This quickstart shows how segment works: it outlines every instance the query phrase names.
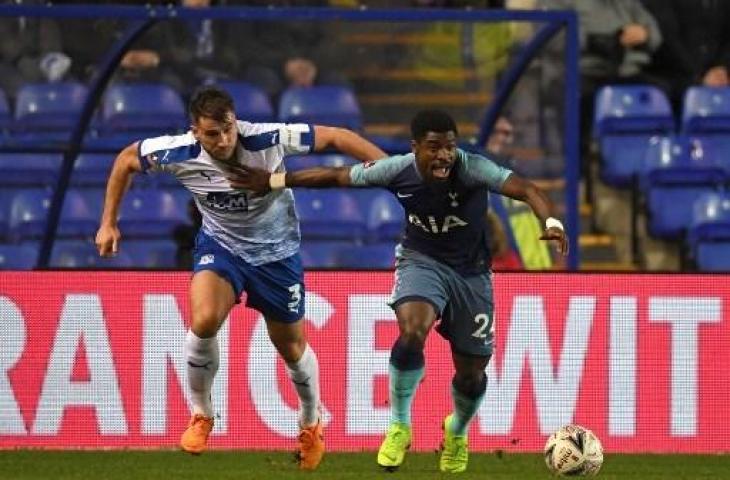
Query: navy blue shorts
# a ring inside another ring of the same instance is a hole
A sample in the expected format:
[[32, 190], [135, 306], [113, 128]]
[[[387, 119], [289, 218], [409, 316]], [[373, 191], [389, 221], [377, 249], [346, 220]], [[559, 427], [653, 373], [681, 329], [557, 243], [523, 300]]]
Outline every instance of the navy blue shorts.
[[194, 253], [194, 272], [209, 270], [214, 271], [232, 285], [237, 301], [240, 302], [240, 297], [244, 290], [247, 294], [246, 305], [262, 313], [267, 319], [290, 323], [298, 321], [304, 314], [305, 294], [302, 262], [298, 253], [282, 260], [254, 266], [227, 250], [201, 230], [197, 235]]

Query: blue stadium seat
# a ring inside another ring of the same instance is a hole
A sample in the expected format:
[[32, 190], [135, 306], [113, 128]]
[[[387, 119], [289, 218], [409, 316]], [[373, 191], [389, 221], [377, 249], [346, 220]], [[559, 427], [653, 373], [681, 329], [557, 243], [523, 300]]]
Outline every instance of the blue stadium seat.
[[176, 267], [176, 257], [177, 246], [173, 240], [139, 240], [123, 242], [121, 248], [132, 258], [132, 266], [139, 268], [171, 269]]
[[694, 201], [703, 194], [714, 191], [724, 183], [727, 177], [723, 168], [713, 159], [706, 156], [698, 140], [691, 140], [685, 137], [665, 137], [652, 143], [647, 154], [640, 182], [647, 199], [647, 207], [649, 214], [649, 231], [652, 235], [663, 238], [678, 238], [687, 230], [692, 218]]
[[176, 225], [187, 221], [185, 214], [187, 205], [178, 205], [173, 195], [168, 192], [153, 190], [132, 190], [127, 193], [122, 202], [120, 212], [119, 227], [127, 236], [158, 237], [170, 238], [171, 232]]
[[18, 191], [10, 201], [9, 228], [9, 235], [11, 239], [18, 240], [25, 238], [38, 238], [43, 234], [45, 227], [48, 209], [50, 205], [50, 192], [42, 189], [28, 189], [26, 190]]
[[292, 87], [284, 91], [280, 99], [278, 115], [280, 121], [290, 123], [308, 123], [344, 127], [359, 131], [362, 125], [362, 116], [357, 100], [351, 89], [343, 86], [315, 86], [307, 88]]
[[682, 119], [682, 133], [687, 134], [716, 134], [721, 133], [730, 134], [730, 87], [717, 88], [713, 87], [694, 86], [687, 89], [684, 96]]
[[649, 85], [616, 85], [601, 88], [596, 95], [594, 121], [594, 135], [599, 143], [601, 154], [601, 177], [607, 184], [618, 187], [628, 187], [640, 171], [651, 138], [658, 135], [668, 135], [674, 131], [674, 120], [669, 102], [662, 91]]
[[14, 120], [11, 126], [14, 139], [39, 140], [63, 140], [67, 139], [77, 121], [88, 93], [88, 88], [83, 84], [75, 82], [63, 82], [59, 83], [45, 83], [27, 84], [20, 88], [17, 97]]
[[101, 187], [105, 186], [108, 177], [115, 158], [115, 154], [102, 154], [82, 153], [77, 158], [75, 162], [71, 180], [72, 184], [79, 186]]
[[81, 187], [75, 188], [84, 199], [90, 211], [95, 218], [99, 219], [102, 213], [104, 201], [105, 201], [105, 188], [101, 186], [95, 187]]
[[179, 94], [174, 89], [164, 84], [148, 83], [138, 84], [117, 84], [109, 87], [103, 98], [100, 120], [98, 124], [98, 131], [100, 136], [125, 136], [129, 138], [134, 138], [181, 132], [187, 129], [188, 124], [185, 107]]
[[57, 240], [54, 244], [49, 266], [59, 268], [98, 269], [123, 268], [128, 268], [132, 266], [132, 260], [125, 252], [119, 251], [116, 256], [105, 258], [100, 257], [95, 246], [92, 241], [72, 240]]
[[98, 227], [99, 217], [89, 208], [83, 195], [78, 191], [74, 189], [69, 189], [66, 193], [57, 232], [57, 237], [93, 237]]
[[730, 196], [726, 193], [710, 193], [701, 196], [694, 204], [692, 222], [688, 234], [687, 241], [698, 269], [705, 271], [730, 271]]
[[0, 155], [0, 187], [27, 186], [48, 186], [53, 185], [58, 177], [61, 165], [63, 160], [61, 155], [55, 154], [46, 154], [4, 153]]
[[317, 167], [340, 167], [353, 165], [359, 162], [358, 161], [346, 155], [334, 154], [312, 154], [310, 155], [301, 155], [286, 157], [285, 164], [288, 171], [293, 171]]
[[33, 269], [35, 266], [38, 254], [37, 249], [31, 246], [21, 245], [0, 245], [0, 270], [26, 270]]
[[354, 241], [363, 238], [366, 232], [366, 226], [364, 218], [357, 201], [347, 190], [341, 189], [300, 189], [295, 191], [296, 207], [300, 220], [302, 236], [307, 238], [322, 239], [346, 239]]
[[353, 248], [357, 245], [351, 242], [337, 241], [321, 241], [309, 239], [303, 239], [300, 249], [300, 253], [304, 269], [331, 269], [339, 267], [337, 261], [338, 252], [342, 249]]
[[369, 235], [371, 241], [391, 241], [400, 239], [402, 237], [405, 225], [405, 221], [404, 210], [393, 194], [389, 192], [376, 190], [375, 195], [368, 207], [367, 220]]
[[[9, 237], [17, 240], [41, 237], [45, 231], [48, 212], [52, 198], [52, 192], [45, 189], [25, 189], [17, 192], [11, 200], [9, 223]], [[56, 234], [60, 237], [77, 237], [94, 235], [98, 224], [98, 219], [89, 208], [83, 196], [77, 190], [70, 190], [66, 193]]]
[[335, 260], [338, 268], [349, 269], [360, 269], [364, 270], [373, 269], [382, 269], [393, 268], [395, 263], [395, 243], [377, 243], [379, 244], [345, 247], [341, 247], [337, 249]]
[[609, 85], [602, 88], [596, 93], [594, 126], [596, 135], [600, 137], [606, 134], [637, 132], [665, 133], [674, 131], [674, 121], [670, 105], [666, 96], [661, 90], [650, 85]]
[[257, 122], [271, 122], [275, 121], [274, 111], [268, 96], [262, 89], [248, 82], [220, 82], [217, 84], [231, 94], [236, 108], [236, 114], [238, 119], [256, 123]]

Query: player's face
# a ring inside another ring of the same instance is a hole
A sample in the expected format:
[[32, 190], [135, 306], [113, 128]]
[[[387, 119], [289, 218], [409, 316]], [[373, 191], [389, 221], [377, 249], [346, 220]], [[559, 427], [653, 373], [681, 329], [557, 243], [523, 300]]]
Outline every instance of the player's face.
[[456, 134], [452, 131], [446, 132], [429, 132], [419, 141], [412, 141], [412, 150], [416, 157], [416, 162], [419, 170], [425, 181], [444, 181], [448, 179], [455, 162], [457, 149], [456, 138]]
[[193, 134], [210, 156], [217, 160], [223, 161], [227, 161], [231, 160], [235, 152], [237, 137], [236, 119], [233, 112], [229, 112], [223, 122], [220, 122], [208, 117], [202, 116], [192, 125]]

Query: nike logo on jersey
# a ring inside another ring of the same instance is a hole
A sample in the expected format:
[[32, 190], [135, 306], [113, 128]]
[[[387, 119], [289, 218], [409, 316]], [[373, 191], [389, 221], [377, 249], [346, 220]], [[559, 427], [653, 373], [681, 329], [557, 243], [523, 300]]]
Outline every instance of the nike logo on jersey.
[[201, 171], [200, 174], [210, 182], [212, 182], [212, 180], [211, 175], [204, 171]]
[[276, 145], [279, 133], [278, 132], [274, 132], [272, 135], [271, 142], [272, 145]]
[[412, 193], [410, 194], [398, 192], [396, 194], [398, 198], [405, 198], [412, 197], [413, 195]]

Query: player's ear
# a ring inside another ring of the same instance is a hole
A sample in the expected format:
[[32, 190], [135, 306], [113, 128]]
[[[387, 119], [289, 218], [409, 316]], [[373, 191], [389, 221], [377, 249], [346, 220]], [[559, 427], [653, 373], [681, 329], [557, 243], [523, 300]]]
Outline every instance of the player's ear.
[[416, 154], [418, 148], [418, 144], [416, 140], [412, 138], [411, 143], [411, 149], [412, 153]]

